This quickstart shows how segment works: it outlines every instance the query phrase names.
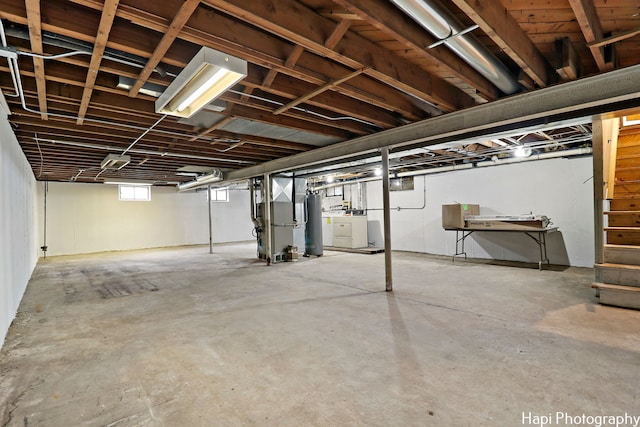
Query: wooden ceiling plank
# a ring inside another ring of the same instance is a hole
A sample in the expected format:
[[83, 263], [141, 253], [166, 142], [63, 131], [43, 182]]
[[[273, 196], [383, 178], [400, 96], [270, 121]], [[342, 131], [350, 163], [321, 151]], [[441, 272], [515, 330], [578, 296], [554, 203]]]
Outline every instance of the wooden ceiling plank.
[[466, 14], [528, 75], [535, 81], [538, 86], [544, 87], [557, 81], [555, 73], [551, 66], [529, 37], [505, 8], [500, 1], [490, 0], [452, 0], [454, 4]]
[[353, 71], [353, 72], [339, 79], [334, 80], [324, 84], [313, 91], [292, 101], [287, 104], [280, 107], [272, 112], [277, 115], [282, 113], [324, 92], [361, 74], [366, 71], [366, 67], [361, 69]]
[[431, 75], [425, 77], [425, 71], [414, 63], [400, 57], [389, 58], [389, 52], [381, 46], [358, 35], [348, 31], [335, 50], [326, 48], [320, 38], [322, 33], [335, 24], [330, 19], [324, 18], [305, 6], [291, 0], [279, 0], [277, 9], [264, 2], [253, 2], [247, 3], [240, 0], [205, 0], [204, 2], [215, 9], [220, 10], [235, 17], [302, 46], [307, 50], [332, 59], [354, 69], [369, 67], [366, 74], [371, 77], [432, 104], [441, 110], [450, 111], [475, 106], [475, 99], [444, 80]]
[[78, 115], [77, 124], [82, 125], [90, 102], [93, 89], [98, 73], [99, 68], [114, 20], [116, 16], [116, 11], [120, 0], [105, 0], [99, 25], [97, 34], [84, 88], [84, 92], [82, 97]]
[[[42, 34], [41, 21], [40, 0], [25, 0], [26, 11], [29, 30], [29, 35], [32, 52], [39, 55], [43, 55]], [[34, 56], [33, 61], [38, 94], [39, 109], [41, 113], [41, 117], [44, 121], [48, 119], [47, 110], [47, 103], [46, 80], [45, 74], [44, 59], [39, 57]]]
[[200, 4], [200, 0], [186, 0], [179, 9], [168, 28], [141, 72], [137, 78], [135, 83], [131, 88], [129, 92], [129, 97], [135, 97], [151, 75], [155, 68], [162, 60], [169, 49], [184, 27], [191, 16]]
[[[596, 9], [592, 0], [568, 0], [579, 24], [587, 44], [601, 41], [603, 38], [603, 32], [600, 21], [598, 17]], [[607, 70], [607, 65], [605, 59], [603, 46], [592, 46], [590, 50], [598, 68], [601, 72]]]
[[437, 66], [447, 70], [474, 89], [481, 98], [487, 100], [496, 100], [499, 96], [499, 92], [496, 87], [449, 49], [445, 47], [438, 47], [431, 49], [425, 49], [437, 40], [402, 12], [390, 2], [380, 2], [368, 0], [334, 0], [339, 4], [357, 14], [361, 19], [385, 34], [396, 40], [419, 56], [435, 62]]

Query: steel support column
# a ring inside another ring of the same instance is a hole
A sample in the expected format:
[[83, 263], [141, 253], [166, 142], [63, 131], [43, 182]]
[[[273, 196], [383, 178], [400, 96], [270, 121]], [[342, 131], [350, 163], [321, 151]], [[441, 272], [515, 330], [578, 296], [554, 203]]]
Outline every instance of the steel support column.
[[212, 206], [211, 193], [211, 185], [208, 185], [207, 189], [208, 193], [207, 197], [208, 205], [208, 212], [209, 240], [209, 253], [212, 255], [213, 251], [212, 244], [213, 246], [212, 237], [213, 239], [212, 230], [212, 211], [211, 204]]
[[382, 158], [383, 208], [384, 236], [385, 268], [385, 273], [386, 291], [388, 292], [392, 291], [392, 264], [391, 241], [390, 207], [390, 193], [389, 170], [389, 150], [387, 146], [381, 149]]
[[263, 189], [264, 217], [265, 219], [264, 224], [265, 248], [267, 265], [271, 265], [272, 249], [272, 239], [271, 216], [271, 181], [270, 174], [265, 173], [263, 177]]

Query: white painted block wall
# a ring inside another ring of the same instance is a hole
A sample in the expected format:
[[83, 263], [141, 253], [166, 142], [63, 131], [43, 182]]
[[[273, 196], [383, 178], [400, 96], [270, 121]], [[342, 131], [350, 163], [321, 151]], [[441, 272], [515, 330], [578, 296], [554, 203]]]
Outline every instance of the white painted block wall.
[[[592, 267], [594, 260], [592, 157], [553, 159], [465, 170], [415, 178], [415, 191], [391, 192], [392, 249], [446, 255], [452, 255], [455, 251], [455, 232], [442, 230], [441, 221], [441, 205], [459, 202], [479, 204], [481, 209], [480, 213], [489, 215], [534, 213], [549, 216], [560, 232], [548, 234], [547, 244], [551, 263], [565, 265]], [[494, 233], [476, 233], [466, 240], [466, 250], [469, 257], [530, 262], [536, 262], [539, 258], [537, 245], [528, 237], [522, 234]], [[381, 210], [369, 210], [369, 241], [383, 247], [382, 214]], [[367, 183], [367, 209], [382, 208], [381, 181]], [[425, 209], [405, 209], [422, 207], [425, 200]]]
[[[174, 187], [151, 187], [151, 201], [119, 201], [118, 196], [118, 185], [74, 183], [58, 183], [50, 182], [47, 202], [47, 232], [48, 255], [60, 255], [200, 244], [207, 244], [209, 239], [206, 191], [178, 193]], [[249, 191], [231, 189], [229, 202], [212, 202], [213, 234], [213, 243], [253, 240], [251, 233], [253, 227], [250, 218]]]
[[37, 213], [39, 186], [27, 161], [14, 135], [6, 116], [2, 115], [0, 119], [0, 343], [3, 342], [9, 327], [15, 316], [17, 309], [38, 259], [38, 247], [39, 227]]

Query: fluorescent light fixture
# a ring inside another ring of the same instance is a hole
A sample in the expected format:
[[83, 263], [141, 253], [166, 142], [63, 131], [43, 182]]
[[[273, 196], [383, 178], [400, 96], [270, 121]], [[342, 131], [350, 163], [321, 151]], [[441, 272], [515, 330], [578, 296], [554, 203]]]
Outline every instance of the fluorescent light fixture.
[[247, 75], [247, 65], [246, 61], [203, 46], [201, 49], [158, 99], [155, 104], [156, 113], [172, 115], [182, 117], [189, 117], [205, 107]]
[[205, 185], [212, 184], [210, 183], [218, 182], [223, 180], [223, 175], [222, 171], [218, 169], [214, 169], [210, 173], [198, 177], [194, 180], [183, 184], [178, 184], [178, 191], [184, 191]]
[[140, 186], [151, 186], [155, 183], [152, 181], [139, 180], [131, 179], [122, 179], [110, 178], [106, 178], [103, 182], [103, 184], [123, 185]]
[[128, 164], [131, 160], [130, 156], [124, 155], [108, 154], [105, 158], [101, 163], [101, 169], [112, 169], [117, 170], [121, 169]]

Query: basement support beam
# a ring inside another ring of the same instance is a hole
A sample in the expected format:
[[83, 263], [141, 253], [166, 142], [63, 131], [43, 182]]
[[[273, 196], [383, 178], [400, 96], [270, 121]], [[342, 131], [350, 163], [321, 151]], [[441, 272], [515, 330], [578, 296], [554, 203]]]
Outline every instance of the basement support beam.
[[385, 147], [381, 149], [382, 161], [383, 212], [384, 242], [385, 264], [385, 290], [390, 293], [393, 289], [392, 278], [392, 263], [391, 240], [391, 229], [390, 206], [390, 193], [389, 170], [389, 147]]
[[640, 106], [640, 64], [594, 76], [513, 96], [396, 128], [384, 131], [253, 166], [229, 172], [225, 177], [226, 182], [240, 181], [267, 173], [287, 171], [334, 160], [352, 157], [358, 154], [374, 153], [384, 147], [408, 147], [414, 145], [427, 146], [471, 136], [479, 136], [491, 134], [498, 130], [505, 130], [549, 122], [558, 119], [569, 119]]
[[[594, 227], [594, 246], [595, 250], [594, 259], [594, 264], [600, 264], [604, 262], [604, 221], [603, 217], [604, 185], [604, 179], [603, 175], [604, 165], [603, 151], [604, 147], [604, 138], [603, 119], [597, 116], [592, 123], [593, 173]], [[596, 282], [601, 282], [600, 270], [596, 268]]]

